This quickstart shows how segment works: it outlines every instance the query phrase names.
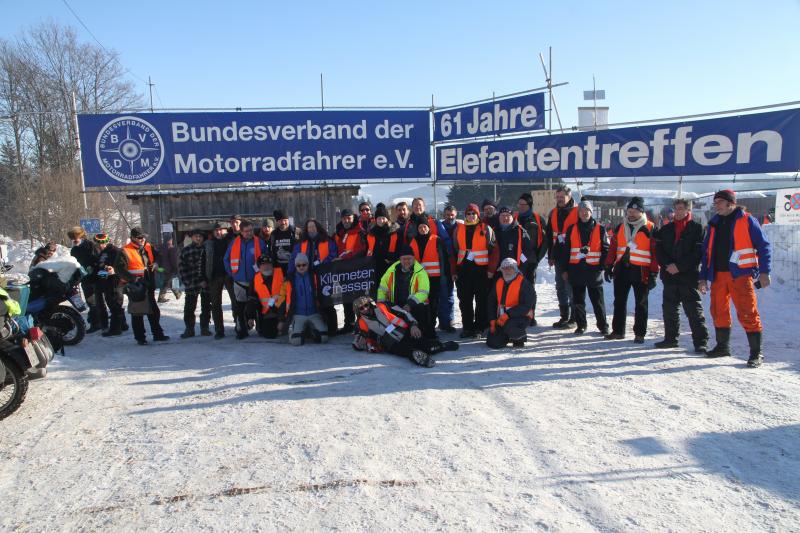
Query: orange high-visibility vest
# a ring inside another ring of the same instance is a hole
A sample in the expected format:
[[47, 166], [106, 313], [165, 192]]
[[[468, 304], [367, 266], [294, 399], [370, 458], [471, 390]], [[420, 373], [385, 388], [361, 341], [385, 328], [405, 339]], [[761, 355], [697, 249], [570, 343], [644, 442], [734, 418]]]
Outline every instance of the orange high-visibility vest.
[[[237, 236], [233, 243], [230, 255], [230, 263], [231, 271], [234, 275], [238, 272], [241, 258], [241, 245], [243, 241], [242, 236]], [[255, 258], [254, 264], [261, 255], [260, 241], [260, 237], [253, 237], [254, 241], [254, 248]]]
[[569, 226], [577, 223], [578, 217], [578, 207], [573, 207], [570, 211], [564, 222], [564, 228], [558, 228], [558, 208], [553, 209], [550, 214], [550, 225], [552, 229], [552, 234], [553, 242], [556, 242], [557, 236], [564, 233]]
[[438, 241], [439, 237], [431, 234], [421, 257], [418, 244], [416, 238], [411, 241], [410, 245], [418, 262], [420, 262], [427, 273], [430, 277], [441, 277], [441, 268], [438, 247]]
[[[326, 240], [318, 243], [317, 250], [318, 256], [317, 260], [321, 263], [329, 256], [329, 242], [330, 241]], [[309, 241], [306, 240], [301, 243], [300, 248], [301, 252], [308, 256]], [[309, 261], [312, 263], [315, 261], [314, 258], [309, 257]]]
[[[273, 268], [272, 281], [270, 288], [266, 284], [263, 276], [259, 272], [254, 279], [254, 289], [259, 298], [261, 305], [261, 314], [267, 314], [271, 307], [279, 307], [282, 303], [280, 292], [284, 279], [282, 270], [279, 268]], [[290, 304], [291, 295], [288, 292], [286, 296], [287, 310]], [[268, 302], [271, 298], [275, 299], [272, 306]]]
[[357, 239], [361, 238], [361, 231], [360, 226], [356, 225], [350, 229], [345, 231], [343, 236], [337, 235], [337, 239], [341, 244], [340, 249], [337, 250], [340, 256], [346, 252], [353, 253], [357, 244]]
[[[374, 250], [376, 243], [376, 239], [374, 235], [368, 233], [367, 238], [367, 256], [371, 256], [374, 254]], [[396, 251], [397, 243], [397, 232], [392, 232], [390, 238], [388, 252], [394, 253]]]
[[[521, 291], [521, 287], [523, 280], [522, 274], [518, 274], [510, 283], [506, 284], [505, 280], [501, 276], [496, 282], [495, 288], [498, 301], [498, 317], [504, 313], [509, 309], [519, 305]], [[529, 319], [534, 316], [532, 308], [525, 314]], [[503, 289], [507, 285], [509, 286], [504, 297], [503, 295]]]
[[466, 224], [457, 224], [455, 230], [456, 241], [459, 249], [458, 251], [457, 264], [461, 265], [468, 253], [472, 251], [473, 259], [476, 265], [483, 266], [488, 265], [489, 259], [488, 241], [487, 236], [488, 231], [485, 223], [481, 222], [476, 225], [473, 235], [472, 242], [472, 247], [468, 249], [466, 241]]
[[[400, 317], [393, 314], [385, 303], [377, 303], [376, 317], [380, 323], [386, 326], [391, 325], [401, 328], [408, 328], [408, 323]], [[368, 333], [369, 329], [367, 324], [363, 317], [360, 316], [358, 322], [359, 329], [364, 333]], [[382, 314], [385, 320], [380, 320], [379, 315]]]
[[[750, 223], [749, 216], [745, 215], [736, 220], [733, 230], [733, 249], [729, 261], [742, 269], [758, 267], [758, 257], [757, 252], [753, 247], [752, 240], [749, 233]], [[707, 254], [708, 267], [713, 262], [713, 249], [716, 227], [710, 226]]]
[[[139, 247], [132, 242], [125, 245], [123, 249], [128, 261], [128, 272], [133, 275], [139, 277], [144, 276], [145, 272], [145, 266], [142, 256], [139, 251]], [[155, 262], [153, 250], [149, 242], [144, 244], [144, 249], [149, 261], [149, 265], [151, 265]]]
[[[650, 237], [638, 230], [635, 236], [633, 245], [629, 247], [625, 237], [624, 222], [619, 226], [617, 234], [617, 249], [615, 263], [619, 262], [625, 254], [626, 249], [630, 249], [630, 265], [649, 267], [652, 261], [650, 247]], [[645, 225], [652, 236], [652, 231], [654, 226], [652, 222], [648, 220]]]
[[[584, 258], [587, 265], [599, 265], [601, 254], [601, 246], [600, 225], [596, 223], [590, 236], [589, 251]], [[581, 239], [577, 224], [572, 226], [572, 231], [570, 235], [570, 243], [571, 243], [569, 264], [579, 264], [582, 258], [580, 257]]]

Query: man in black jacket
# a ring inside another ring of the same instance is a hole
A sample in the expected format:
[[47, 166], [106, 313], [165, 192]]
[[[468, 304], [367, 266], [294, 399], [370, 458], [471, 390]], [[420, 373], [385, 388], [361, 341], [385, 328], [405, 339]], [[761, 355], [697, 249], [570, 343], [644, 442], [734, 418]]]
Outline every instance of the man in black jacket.
[[709, 337], [698, 287], [698, 274], [702, 256], [703, 230], [702, 225], [692, 219], [690, 200], [678, 199], [674, 203], [674, 220], [662, 227], [656, 236], [656, 255], [658, 262], [662, 266], [661, 277], [663, 284], [663, 301], [662, 305], [665, 334], [664, 340], [654, 344], [659, 348], [677, 348], [680, 325], [679, 306], [682, 305], [689, 322], [696, 353], [705, 353]]
[[102, 337], [118, 336], [129, 329], [124, 313], [124, 295], [114, 268], [118, 261], [118, 257], [121, 252], [120, 248], [111, 243], [108, 235], [104, 233], [97, 233], [93, 240], [99, 251], [96, 270], [97, 278], [95, 285], [95, 294], [98, 299], [102, 299], [110, 312], [110, 323], [108, 329], [102, 332]]
[[572, 289], [574, 313], [576, 324], [575, 335], [582, 335], [587, 330], [587, 320], [585, 299], [587, 291], [593, 308], [597, 327], [603, 336], [609, 334], [609, 330], [604, 301], [603, 280], [604, 263], [609, 249], [609, 244], [606, 229], [592, 218], [593, 207], [591, 201], [585, 200], [578, 204], [578, 222], [565, 229], [566, 243], [558, 259], [563, 281], [568, 281]]
[[287, 273], [293, 249], [298, 240], [296, 228], [290, 224], [289, 218], [283, 209], [276, 209], [273, 214], [276, 223], [276, 227], [272, 232], [268, 241], [270, 252], [272, 256], [273, 266], [280, 268], [285, 277]]
[[80, 226], [75, 226], [68, 231], [68, 236], [73, 245], [70, 253], [80, 264], [88, 274], [81, 280], [81, 287], [89, 309], [88, 317], [90, 328], [85, 332], [90, 333], [106, 329], [108, 325], [108, 316], [106, 308], [101, 296], [95, 294], [97, 279], [96, 273], [99, 250], [86, 236], [85, 230]]
[[215, 330], [215, 339], [224, 339], [224, 322], [222, 306], [222, 295], [227, 283], [228, 278], [224, 264], [224, 258], [229, 242], [226, 236], [226, 231], [220, 223], [215, 223], [213, 231], [213, 237], [204, 243], [205, 251], [205, 273], [208, 285], [211, 315]]

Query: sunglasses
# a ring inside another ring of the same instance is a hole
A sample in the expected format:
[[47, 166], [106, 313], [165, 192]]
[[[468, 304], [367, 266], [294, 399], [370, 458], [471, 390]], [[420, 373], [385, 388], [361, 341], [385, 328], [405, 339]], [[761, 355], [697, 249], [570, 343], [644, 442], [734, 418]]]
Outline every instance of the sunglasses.
[[369, 212], [370, 210], [370, 208], [363, 208], [359, 210], [362, 212]]
[[360, 312], [361, 311], [365, 311], [370, 309], [370, 304], [364, 304], [358, 308]]

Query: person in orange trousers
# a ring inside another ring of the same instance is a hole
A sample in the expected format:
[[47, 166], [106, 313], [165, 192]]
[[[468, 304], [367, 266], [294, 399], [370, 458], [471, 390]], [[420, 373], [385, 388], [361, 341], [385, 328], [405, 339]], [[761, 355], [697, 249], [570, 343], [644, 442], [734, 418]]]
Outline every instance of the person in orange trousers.
[[710, 221], [704, 242], [699, 285], [699, 291], [705, 295], [711, 282], [711, 311], [716, 332], [717, 345], [705, 355], [712, 358], [730, 356], [730, 338], [732, 323], [730, 305], [731, 299], [737, 311], [737, 318], [747, 334], [750, 353], [747, 365], [752, 368], [759, 367], [763, 363], [762, 344], [762, 325], [757, 306], [755, 288], [765, 288], [770, 285], [771, 245], [757, 220], [736, 203], [735, 191], [722, 189], [714, 195], [714, 207], [716, 214]]

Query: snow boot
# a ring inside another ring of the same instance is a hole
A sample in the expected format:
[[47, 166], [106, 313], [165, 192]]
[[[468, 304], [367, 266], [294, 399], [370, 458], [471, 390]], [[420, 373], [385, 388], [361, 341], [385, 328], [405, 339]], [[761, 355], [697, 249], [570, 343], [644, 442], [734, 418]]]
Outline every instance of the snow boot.
[[579, 335], [583, 335], [586, 331], [586, 327], [584, 326], [578, 326], [574, 331], [574, 335], [579, 336]]
[[556, 329], [566, 329], [570, 327], [568, 324], [570, 320], [569, 311], [570, 311], [569, 306], [564, 306], [559, 306], [560, 314], [560, 320], [554, 323], [552, 327]]
[[633, 342], [637, 344], [644, 344], [645, 340], [644, 336], [636, 335], [634, 338]]
[[763, 362], [763, 358], [761, 346], [762, 342], [762, 332], [747, 332], [747, 337], [750, 350], [750, 355], [746, 365], [751, 368], [756, 368], [761, 366]]
[[412, 350], [411, 358], [417, 365], [430, 368], [434, 366], [435, 362], [431, 356], [427, 353], [421, 350]]
[[183, 333], [181, 333], [180, 337], [181, 339], [185, 339], [190, 338], [195, 336], [194, 326], [191, 329], [187, 327]]
[[517, 339], [512, 341], [512, 347], [515, 348], [521, 348], [525, 347], [526, 339], [527, 341], [527, 336]]
[[731, 328], [715, 328], [716, 338], [717, 345], [713, 349], [706, 351], [706, 357], [711, 358], [727, 357], [731, 355], [730, 350], [730, 342]]
[[657, 348], [677, 348], [678, 346], [678, 341], [676, 340], [669, 339], [665, 339], [656, 343], [653, 345]]

